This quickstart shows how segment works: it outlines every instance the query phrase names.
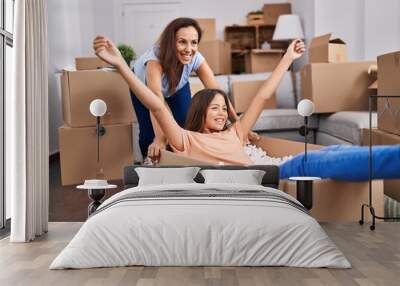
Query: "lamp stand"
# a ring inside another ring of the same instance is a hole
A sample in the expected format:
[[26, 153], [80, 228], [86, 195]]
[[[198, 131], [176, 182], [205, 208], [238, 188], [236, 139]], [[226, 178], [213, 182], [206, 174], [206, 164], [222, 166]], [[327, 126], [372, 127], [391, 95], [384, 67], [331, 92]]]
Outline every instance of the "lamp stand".
[[97, 156], [97, 165], [96, 178], [99, 179], [104, 179], [105, 176], [104, 175], [103, 169], [100, 165], [100, 136], [101, 136], [105, 135], [106, 131], [106, 129], [102, 126], [100, 124], [100, 116], [96, 116], [96, 138]]
[[305, 131], [305, 136], [304, 134], [305, 140], [305, 156], [304, 158], [306, 163], [307, 161], [307, 151], [308, 135], [308, 116], [306, 116], [304, 117]]

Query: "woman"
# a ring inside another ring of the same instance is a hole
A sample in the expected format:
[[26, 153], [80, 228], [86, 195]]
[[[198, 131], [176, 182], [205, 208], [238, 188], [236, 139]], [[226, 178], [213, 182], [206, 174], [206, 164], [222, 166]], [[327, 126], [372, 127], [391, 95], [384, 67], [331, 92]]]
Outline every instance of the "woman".
[[[206, 88], [219, 88], [211, 69], [203, 57], [198, 50], [198, 45], [201, 39], [202, 34], [200, 26], [194, 19], [186, 18], [177, 18], [167, 25], [160, 37], [158, 43], [143, 54], [136, 62], [134, 66], [134, 71], [141, 81], [147, 85], [153, 93], [157, 95], [162, 101], [169, 108], [178, 124], [183, 127], [191, 99], [190, 87], [188, 80], [191, 72], [196, 72]], [[144, 159], [147, 155], [152, 158], [156, 158], [159, 154], [159, 149], [165, 149], [166, 143], [166, 139], [159, 125], [147, 108], [131, 93], [132, 100], [138, 120], [140, 130], [139, 139], [139, 144]]]
[[[187, 120], [187, 130], [180, 127], [159, 96], [141, 82], [129, 68], [123, 59], [119, 51], [111, 41], [103, 37], [96, 37], [93, 44], [96, 55], [103, 60], [116, 67], [137, 98], [147, 108], [151, 111], [173, 150], [190, 156], [196, 159], [217, 163], [221, 162], [231, 164], [251, 164], [250, 158], [245, 154], [243, 146], [245, 142], [243, 135], [250, 131], [263, 109], [264, 102], [272, 96], [286, 72], [294, 60], [300, 57], [305, 51], [304, 43], [299, 40], [292, 42], [280, 62], [271, 75], [264, 83], [252, 101], [247, 111], [238, 120], [233, 116], [228, 98], [224, 92], [216, 89], [206, 89], [199, 92], [193, 97]], [[228, 127], [228, 118], [232, 125]]]

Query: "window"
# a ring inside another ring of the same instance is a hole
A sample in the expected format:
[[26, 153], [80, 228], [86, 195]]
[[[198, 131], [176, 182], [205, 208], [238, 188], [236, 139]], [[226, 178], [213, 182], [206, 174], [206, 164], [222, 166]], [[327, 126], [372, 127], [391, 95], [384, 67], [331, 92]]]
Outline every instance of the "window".
[[5, 138], [4, 133], [5, 129], [4, 114], [5, 99], [7, 94], [11, 92], [11, 78], [13, 63], [12, 54], [13, 40], [14, 0], [0, 0], [0, 79], [0, 228], [4, 228], [6, 221], [10, 216], [10, 194], [6, 193], [4, 186], [4, 156], [5, 152], [4, 147]]

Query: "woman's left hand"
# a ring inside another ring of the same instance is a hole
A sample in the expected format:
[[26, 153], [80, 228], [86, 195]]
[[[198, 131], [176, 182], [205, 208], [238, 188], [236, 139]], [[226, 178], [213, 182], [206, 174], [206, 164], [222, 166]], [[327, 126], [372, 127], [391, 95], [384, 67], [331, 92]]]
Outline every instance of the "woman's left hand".
[[301, 57], [305, 51], [305, 45], [303, 41], [299, 39], [297, 39], [293, 41], [292, 42], [289, 46], [286, 53], [292, 60], [295, 60]]

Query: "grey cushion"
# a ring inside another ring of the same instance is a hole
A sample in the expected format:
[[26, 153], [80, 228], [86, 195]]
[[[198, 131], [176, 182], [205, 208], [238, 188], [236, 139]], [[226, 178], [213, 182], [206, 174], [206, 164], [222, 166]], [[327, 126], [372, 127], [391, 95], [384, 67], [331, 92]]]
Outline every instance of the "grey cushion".
[[[229, 95], [231, 90], [230, 91], [229, 76], [227, 75], [217, 75], [219, 76], [215, 76], [216, 80], [221, 88], [225, 93]], [[201, 80], [199, 79], [200, 78], [196, 76], [194, 77], [190, 77], [189, 80], [190, 83], [201, 83]]]
[[323, 132], [317, 132], [316, 135], [316, 144], [325, 146], [332, 145], [339, 145], [337, 144], [344, 145], [352, 145], [352, 143], [341, 139], [339, 138]]
[[[277, 90], [276, 97], [277, 95], [277, 108], [295, 108], [294, 93], [292, 81], [290, 72], [287, 72], [283, 78]], [[244, 81], [261, 80], [265, 80], [272, 74], [269, 72], [266, 73], [243, 74], [237, 75], [230, 75], [230, 82]]]
[[[257, 131], [282, 130], [290, 130], [299, 129], [304, 123], [304, 118], [298, 114], [296, 109], [269, 109], [267, 110], [263, 110], [256, 123], [252, 130]], [[309, 128], [318, 128], [318, 116], [311, 116], [309, 119]]]
[[[343, 111], [325, 115], [320, 115], [319, 122], [319, 127], [318, 131], [336, 137], [340, 139], [351, 143], [355, 145], [362, 145], [362, 129], [369, 127], [369, 111]], [[372, 115], [372, 126], [373, 128], [377, 126], [377, 117], [375, 111]]]

